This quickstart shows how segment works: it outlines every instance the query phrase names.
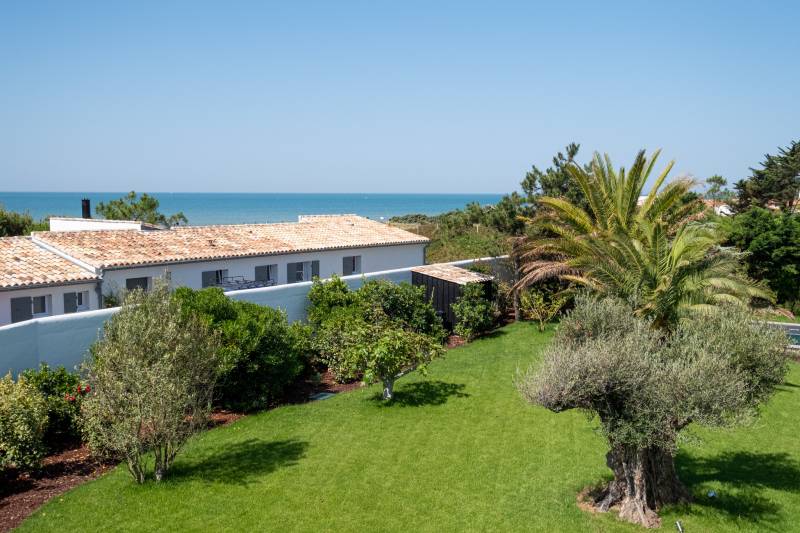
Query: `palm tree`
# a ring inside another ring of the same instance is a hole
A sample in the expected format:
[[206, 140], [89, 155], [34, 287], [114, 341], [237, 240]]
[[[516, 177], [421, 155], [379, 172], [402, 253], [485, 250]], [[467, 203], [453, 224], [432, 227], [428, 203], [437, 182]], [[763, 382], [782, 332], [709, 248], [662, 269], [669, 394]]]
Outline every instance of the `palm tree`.
[[539, 198], [540, 203], [548, 209], [531, 222], [541, 236], [529, 238], [518, 253], [522, 274], [517, 289], [555, 277], [600, 293], [620, 296], [634, 303], [639, 314], [653, 318], [655, 327], [668, 328], [683, 316], [700, 311], [709, 311], [721, 303], [747, 304], [753, 296], [769, 298], [768, 290], [746, 278], [742, 272], [736, 254], [719, 248], [718, 232], [714, 224], [695, 219], [696, 201], [684, 202], [683, 198], [693, 185], [691, 180], [681, 178], [664, 185], [673, 161], [657, 176], [649, 193], [640, 201], [643, 189], [655, 165], [659, 151], [647, 158], [644, 151], [640, 151], [630, 169], [615, 170], [608, 156], [602, 157], [596, 153], [588, 171], [575, 164], [569, 165], [568, 170], [587, 198], [589, 209], [585, 210], [562, 198]]

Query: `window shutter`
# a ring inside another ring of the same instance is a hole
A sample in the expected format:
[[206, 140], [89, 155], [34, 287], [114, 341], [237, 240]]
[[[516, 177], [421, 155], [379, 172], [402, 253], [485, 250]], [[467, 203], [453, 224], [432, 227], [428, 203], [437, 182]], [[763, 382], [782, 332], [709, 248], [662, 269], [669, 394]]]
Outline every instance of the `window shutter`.
[[362, 272], [361, 265], [361, 256], [359, 255], [360, 256], [355, 256], [354, 261], [354, 272], [356, 273], [360, 273]]
[[202, 274], [202, 287], [204, 288], [209, 287], [214, 285], [216, 280], [216, 271], [203, 271]]
[[255, 281], [260, 282], [264, 282], [268, 281], [269, 277], [269, 266], [255, 266]]
[[296, 281], [296, 263], [287, 263], [287, 283], [295, 283]]
[[77, 310], [77, 294], [73, 292], [63, 294], [64, 306], [64, 313], [75, 313]]
[[316, 261], [312, 261], [311, 264], [311, 270], [312, 280], [313, 278], [314, 277], [319, 277], [319, 269], [320, 265], [318, 260]]
[[278, 265], [276, 264], [271, 264], [273, 265], [269, 265], [269, 280], [275, 283], [277, 283], [278, 279]]
[[24, 297], [20, 298], [11, 298], [11, 316], [12, 322], [18, 322], [31, 319], [32, 317], [32, 302], [30, 297]]
[[344, 276], [348, 276], [352, 274], [353, 272], [352, 265], [353, 267], [353, 258], [351, 257], [344, 257], [343, 260], [343, 274]]

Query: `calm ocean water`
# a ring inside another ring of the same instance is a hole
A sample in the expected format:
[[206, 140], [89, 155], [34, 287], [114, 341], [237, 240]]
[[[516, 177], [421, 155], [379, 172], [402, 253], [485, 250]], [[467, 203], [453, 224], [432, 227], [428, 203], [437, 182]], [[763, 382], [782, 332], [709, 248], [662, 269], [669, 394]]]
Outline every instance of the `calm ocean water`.
[[[167, 215], [181, 210], [193, 225], [276, 222], [281, 221], [296, 221], [299, 214], [321, 214], [354, 213], [374, 219], [388, 218], [392, 216], [415, 213], [432, 215], [463, 207], [473, 201], [483, 204], [493, 204], [500, 200], [500, 194], [329, 194], [277, 193], [153, 193], [160, 202], [160, 210]], [[121, 197], [124, 193], [58, 193], [0, 192], [0, 205], [9, 210], [29, 212], [34, 218], [42, 218], [49, 215], [79, 217], [81, 213], [81, 198], [91, 198], [93, 211], [97, 203]]]

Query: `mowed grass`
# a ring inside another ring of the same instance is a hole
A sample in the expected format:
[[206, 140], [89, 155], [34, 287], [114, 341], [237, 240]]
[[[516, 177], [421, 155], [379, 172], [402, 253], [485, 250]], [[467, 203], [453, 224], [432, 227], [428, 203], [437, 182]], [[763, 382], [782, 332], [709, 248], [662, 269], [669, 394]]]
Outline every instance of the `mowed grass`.
[[[524, 404], [513, 386], [514, 373], [536, 361], [552, 333], [539, 334], [531, 324], [515, 324], [468, 346], [453, 350], [431, 366], [428, 379], [412, 374], [399, 382], [395, 404], [385, 406], [375, 399], [379, 387], [371, 387], [318, 402], [275, 409], [202, 434], [187, 444], [167, 482], [135, 486], [123, 467], [51, 501], [21, 526], [22, 531], [500, 531], [636, 531], [640, 529], [618, 521], [612, 514], [587, 514], [576, 507], [577, 491], [610, 475], [604, 463], [605, 444], [593, 421], [578, 412], [556, 414]], [[691, 507], [665, 510], [663, 530], [675, 531], [674, 522], [680, 519], [686, 531], [800, 531], [800, 367], [794, 363], [787, 381], [753, 426], [734, 430], [697, 430], [679, 454], [680, 473], [697, 497]], [[712, 488], [720, 495], [713, 500], [705, 496]]]

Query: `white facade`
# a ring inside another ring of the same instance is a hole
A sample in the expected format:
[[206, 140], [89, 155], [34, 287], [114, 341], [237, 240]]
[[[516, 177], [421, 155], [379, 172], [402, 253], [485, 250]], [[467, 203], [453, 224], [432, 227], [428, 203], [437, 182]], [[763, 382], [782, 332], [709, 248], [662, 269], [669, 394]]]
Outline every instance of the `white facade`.
[[99, 297], [96, 282], [50, 286], [46, 287], [28, 288], [0, 291], [0, 325], [12, 323], [11, 309], [12, 299], [23, 298], [39, 298], [44, 297], [43, 301], [45, 308], [44, 312], [37, 314], [33, 314], [33, 318], [37, 318], [64, 314], [64, 294], [69, 293], [77, 293], [81, 295], [75, 299], [82, 302], [75, 311], [95, 310], [99, 308]]
[[[102, 274], [102, 286], [103, 294], [114, 294], [126, 288], [127, 279], [146, 277], [151, 287], [154, 279], [167, 277], [172, 287], [186, 286], [195, 289], [202, 288], [203, 272], [224, 270], [226, 277], [241, 277], [247, 280], [255, 280], [255, 267], [277, 265], [277, 285], [287, 284], [287, 264], [319, 261], [319, 278], [328, 278], [334, 275], [343, 276], [344, 257], [360, 257], [361, 273], [374, 272], [424, 265], [424, 254], [425, 244], [409, 244], [322, 251], [219, 260], [177, 263], [144, 267], [131, 267], [105, 270]], [[310, 273], [307, 271], [306, 281], [310, 281]]]

